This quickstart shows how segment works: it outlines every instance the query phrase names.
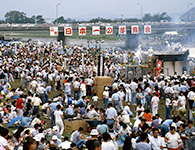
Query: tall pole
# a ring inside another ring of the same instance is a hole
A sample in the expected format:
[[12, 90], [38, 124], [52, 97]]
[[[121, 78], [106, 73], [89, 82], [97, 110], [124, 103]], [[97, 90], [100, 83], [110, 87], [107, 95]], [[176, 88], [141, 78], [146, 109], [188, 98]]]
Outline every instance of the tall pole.
[[189, 22], [189, 9], [190, 5], [193, 5], [193, 3], [189, 3], [187, 6], [187, 19]]
[[[57, 21], [58, 17], [58, 7], [60, 4], [61, 3], [57, 3], [56, 8], [56, 21]], [[56, 23], [57, 23], [57, 22], [56, 22]]]
[[141, 9], [141, 21], [140, 19], [141, 23], [141, 31], [140, 29], [141, 35], [141, 43], [143, 38], [143, 34], [142, 31], [143, 33], [142, 24], [143, 12], [142, 4], [141, 3], [137, 3], [137, 5], [139, 5]]
[[140, 5], [141, 11], [141, 23], [142, 21], [143, 15], [143, 11], [142, 4], [141, 3], [137, 3], [137, 5]]

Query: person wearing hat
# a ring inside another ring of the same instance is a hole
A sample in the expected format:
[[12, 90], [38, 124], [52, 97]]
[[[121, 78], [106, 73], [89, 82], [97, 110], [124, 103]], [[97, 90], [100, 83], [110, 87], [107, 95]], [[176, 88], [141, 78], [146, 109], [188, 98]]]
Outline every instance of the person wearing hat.
[[109, 88], [106, 86], [104, 91], [103, 94], [104, 105], [104, 109], [106, 109], [108, 105], [109, 101]]
[[50, 149], [52, 147], [57, 149], [61, 148], [59, 147], [61, 143], [61, 140], [58, 139], [56, 135], [55, 134], [52, 138], [52, 141], [50, 141]]
[[91, 134], [90, 132], [91, 138], [87, 141], [86, 142], [86, 148], [89, 150], [93, 150], [100, 147], [100, 144], [101, 138], [98, 138], [99, 133], [96, 129], [92, 129]]

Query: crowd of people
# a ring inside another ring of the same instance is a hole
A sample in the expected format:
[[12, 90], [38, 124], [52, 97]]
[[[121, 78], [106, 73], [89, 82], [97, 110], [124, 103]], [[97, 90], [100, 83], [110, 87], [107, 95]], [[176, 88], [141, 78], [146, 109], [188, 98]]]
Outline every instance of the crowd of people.
[[[195, 128], [193, 125], [193, 113], [195, 97], [195, 77], [188, 75], [186, 71], [182, 75], [166, 76], [161, 73], [158, 78], [152, 76], [151, 72], [139, 78], [126, 79], [120, 71], [123, 67], [119, 65], [123, 61], [123, 55], [115, 50], [106, 49], [102, 52], [105, 57], [104, 69], [105, 75], [112, 77], [114, 81], [112, 86], [105, 86], [103, 94], [103, 103], [95, 92], [95, 77], [98, 73], [98, 61], [96, 53], [96, 49], [90, 49], [80, 46], [66, 48], [62, 55], [58, 53], [59, 45], [55, 43], [26, 42], [19, 45], [1, 46], [0, 51], [1, 58], [0, 63], [0, 120], [1, 124], [0, 131], [0, 149], [12, 150], [15, 149], [33, 150], [60, 149], [79, 149], [86, 148], [89, 150], [98, 149], [107, 150], [117, 150], [120, 146], [124, 150], [136, 149], [137, 150], [161, 150], [166, 147], [169, 150], [192, 149], [193, 145], [190, 141], [195, 137]], [[66, 120], [79, 119], [81, 118], [101, 121], [101, 123], [94, 127], [89, 129], [90, 134], [85, 133], [82, 127], [72, 132], [69, 138], [63, 128]], [[13, 132], [9, 132], [8, 128], [13, 125], [17, 127]], [[159, 105], [166, 111], [159, 111]]]

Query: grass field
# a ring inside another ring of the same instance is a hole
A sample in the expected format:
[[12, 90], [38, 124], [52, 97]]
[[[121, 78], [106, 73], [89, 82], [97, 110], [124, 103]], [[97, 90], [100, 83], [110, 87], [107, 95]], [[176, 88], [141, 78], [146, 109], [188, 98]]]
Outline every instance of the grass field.
[[[161, 99], [159, 109], [159, 113], [162, 119], [165, 119], [166, 110], [165, 109], [165, 100]], [[56, 91], [52, 90], [49, 96], [50, 99], [51, 97], [51, 99], [56, 96], [60, 94], [61, 92], [63, 95], [63, 91]], [[20, 83], [19, 79], [15, 79], [15, 82], [13, 83], [11, 83], [12, 88], [19, 88], [17, 87], [21, 84]], [[50, 128], [50, 119], [48, 119], [44, 118], [41, 112], [40, 111], [41, 119], [41, 120], [45, 120], [47, 124], [46, 128]], [[17, 127], [10, 127], [12, 128], [8, 128], [11, 134], [12, 134], [13, 131], [17, 129]], [[103, 100], [100, 100], [99, 103], [99, 108], [101, 108], [102, 107], [103, 109]], [[135, 109], [136, 107], [134, 106], [129, 107], [131, 108], [131, 110], [134, 114], [135, 116]], [[63, 136], [67, 136], [70, 137], [71, 133], [66, 133], [64, 132]], [[5, 127], [6, 129], [7, 125], [7, 122], [6, 124], [2, 124], [4, 128]], [[83, 133], [86, 135], [89, 135], [89, 133], [87, 132]], [[133, 123], [134, 121], [131, 117], [131, 122]]]

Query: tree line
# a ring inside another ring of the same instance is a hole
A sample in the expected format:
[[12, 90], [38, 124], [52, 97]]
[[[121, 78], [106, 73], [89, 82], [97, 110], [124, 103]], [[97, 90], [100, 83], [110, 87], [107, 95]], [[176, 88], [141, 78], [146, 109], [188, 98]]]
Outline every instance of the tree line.
[[[142, 19], [132, 18], [128, 18], [124, 19], [120, 18], [114, 19], [106, 19], [101, 17], [90, 19], [92, 20], [86, 21], [76, 21], [75, 19], [71, 19], [71, 18], [66, 19], [62, 16], [53, 21], [53, 23], [77, 23], [84, 22], [88, 23], [97, 22], [107, 23], [124, 22], [128, 22], [151, 21], [156, 21], [158, 22], [163, 20], [164, 21], [171, 21], [171, 17], [166, 14], [168, 13], [164, 12], [163, 13], [153, 14], [155, 15], [148, 14], [150, 13], [144, 15]], [[32, 17], [28, 17], [27, 18], [26, 13], [18, 11], [10, 11], [6, 13], [4, 17], [5, 17], [5, 20], [0, 20], [0, 23], [30, 23], [35, 24], [33, 23], [40, 24], [46, 23], [46, 18], [45, 18], [41, 15], [36, 15], [38, 16], [33, 15]]]

